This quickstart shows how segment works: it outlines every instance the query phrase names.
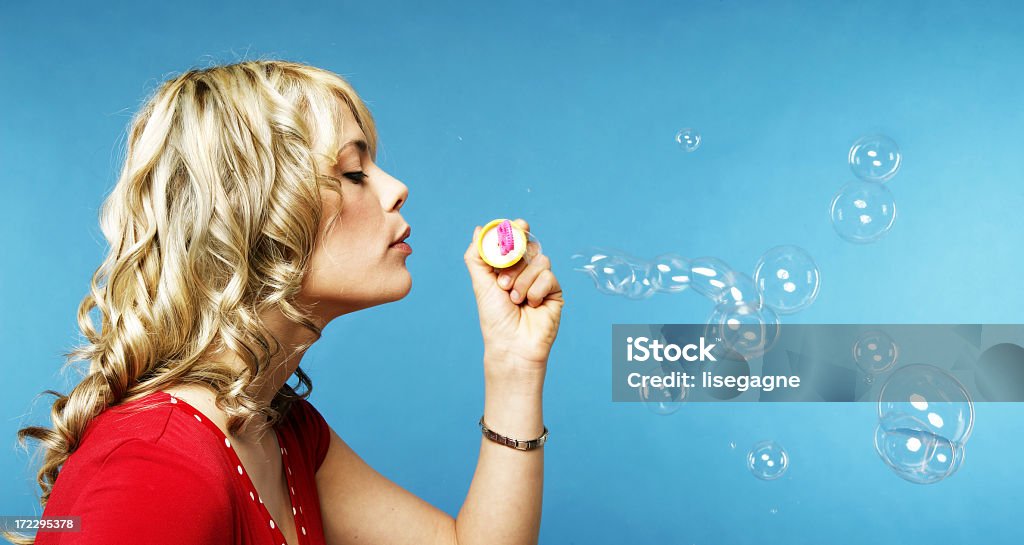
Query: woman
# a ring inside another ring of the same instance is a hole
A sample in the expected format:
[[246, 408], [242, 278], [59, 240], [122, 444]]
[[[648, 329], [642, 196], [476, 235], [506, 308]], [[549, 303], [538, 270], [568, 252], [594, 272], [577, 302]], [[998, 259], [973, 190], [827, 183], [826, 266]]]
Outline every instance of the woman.
[[[189, 71], [161, 85], [132, 121], [123, 173], [101, 211], [101, 224], [111, 249], [79, 310], [79, 324], [89, 343], [67, 354], [69, 361], [88, 360], [90, 372], [65, 397], [54, 391], [53, 426], [20, 429], [19, 440], [40, 439], [46, 453], [38, 475], [44, 517], [81, 517], [77, 532], [39, 531], [35, 544], [190, 543], [299, 545], [356, 543], [535, 544], [539, 530], [543, 468], [541, 396], [547, 361], [564, 304], [559, 284], [544, 256], [501, 271], [484, 264], [471, 241], [465, 253], [484, 341], [485, 399], [479, 460], [469, 492], [455, 519], [373, 471], [329, 426], [307, 399], [313, 385], [298, 363], [332, 318], [406, 296], [412, 283], [404, 262], [412, 249], [403, 242], [411, 231], [400, 214], [409, 189], [374, 163], [377, 138], [371, 114], [351, 87], [335, 74], [300, 63], [260, 60]], [[97, 307], [103, 327], [97, 332], [87, 314]], [[286, 381], [294, 374], [305, 390], [299, 394]], [[7, 535], [15, 543], [33, 542]]]

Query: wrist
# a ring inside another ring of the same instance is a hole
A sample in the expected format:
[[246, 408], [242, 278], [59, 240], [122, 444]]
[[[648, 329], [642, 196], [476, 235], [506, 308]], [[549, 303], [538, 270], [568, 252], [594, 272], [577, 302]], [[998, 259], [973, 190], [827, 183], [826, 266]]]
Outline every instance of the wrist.
[[503, 398], [528, 398], [540, 397], [543, 391], [545, 376], [544, 368], [539, 369], [513, 364], [498, 364], [484, 360], [484, 378], [485, 392], [488, 396]]

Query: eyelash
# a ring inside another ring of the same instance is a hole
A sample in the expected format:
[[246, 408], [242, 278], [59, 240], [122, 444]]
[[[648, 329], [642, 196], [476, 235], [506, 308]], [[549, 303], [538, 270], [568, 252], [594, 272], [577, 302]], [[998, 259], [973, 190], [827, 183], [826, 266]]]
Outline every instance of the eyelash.
[[343, 176], [359, 184], [360, 184], [368, 178], [368, 176], [365, 172], [361, 171], [352, 172], [344, 173]]

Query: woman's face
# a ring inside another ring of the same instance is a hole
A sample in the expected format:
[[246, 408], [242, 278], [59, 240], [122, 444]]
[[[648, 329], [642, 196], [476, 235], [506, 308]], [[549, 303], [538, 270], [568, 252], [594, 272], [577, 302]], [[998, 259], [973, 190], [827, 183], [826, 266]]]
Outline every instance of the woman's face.
[[[315, 303], [313, 310], [325, 323], [342, 314], [403, 298], [411, 290], [411, 277], [405, 263], [409, 250], [392, 244], [406, 235], [409, 226], [399, 212], [408, 197], [408, 187], [373, 163], [366, 142], [366, 138], [349, 109], [345, 107], [340, 136], [342, 146], [335, 165], [321, 165], [323, 172], [341, 180], [341, 198], [333, 191], [321, 190], [323, 213], [318, 240], [311, 257], [310, 269], [302, 284], [301, 297], [305, 303]], [[340, 206], [340, 213], [331, 226], [330, 221]]]

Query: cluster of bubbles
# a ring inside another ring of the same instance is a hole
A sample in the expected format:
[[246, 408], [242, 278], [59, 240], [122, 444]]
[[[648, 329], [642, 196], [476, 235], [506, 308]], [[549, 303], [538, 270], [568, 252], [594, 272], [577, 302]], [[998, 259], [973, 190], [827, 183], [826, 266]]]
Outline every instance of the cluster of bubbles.
[[913, 483], [928, 484], [940, 481], [955, 473], [963, 463], [965, 445], [973, 428], [974, 414], [973, 404], [964, 386], [946, 371], [932, 365], [914, 364], [897, 369], [882, 386], [878, 406], [879, 423], [875, 432], [875, 449], [884, 462], [900, 477]]
[[897, 174], [902, 162], [902, 156], [898, 146], [891, 138], [883, 135], [873, 135], [859, 138], [849, 150], [848, 161], [851, 169], [857, 179], [842, 186], [833, 198], [830, 207], [831, 222], [838, 235], [846, 241], [861, 244], [874, 242], [889, 232], [896, 218], [896, 208], [893, 196], [885, 183]]
[[799, 246], [785, 245], [769, 249], [757, 260], [752, 277], [731, 267], [719, 258], [707, 256], [689, 259], [677, 254], [662, 254], [650, 260], [642, 259], [613, 249], [592, 248], [573, 254], [574, 270], [590, 276], [599, 292], [634, 299], [646, 299], [658, 293], [677, 293], [691, 289], [715, 303], [706, 324], [705, 336], [719, 339], [722, 345], [747, 358], [758, 357], [772, 346], [777, 338], [780, 326], [779, 315], [796, 313], [810, 306], [817, 297], [820, 287], [820, 272], [812, 256]]
[[789, 455], [782, 446], [773, 441], [761, 441], [753, 446], [747, 456], [747, 467], [756, 478], [763, 480], [775, 480], [782, 476], [788, 468], [789, 462]]

